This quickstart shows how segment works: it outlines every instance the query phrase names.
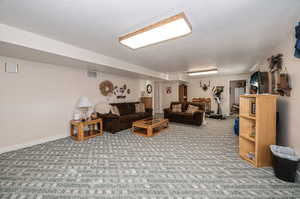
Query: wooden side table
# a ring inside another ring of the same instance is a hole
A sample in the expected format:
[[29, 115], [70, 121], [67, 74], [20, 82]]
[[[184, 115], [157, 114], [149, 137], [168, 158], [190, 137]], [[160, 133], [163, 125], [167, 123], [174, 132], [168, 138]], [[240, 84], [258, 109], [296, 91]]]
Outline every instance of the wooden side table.
[[[101, 135], [103, 135], [103, 123], [102, 118], [98, 118], [100, 119], [90, 120], [88, 120], [83, 122], [81, 121], [77, 121], [71, 120], [70, 123], [70, 136], [74, 139], [78, 141], [82, 141], [91, 138]], [[89, 129], [85, 131], [84, 129], [87, 125]], [[76, 134], [75, 132], [75, 127], [77, 130]], [[98, 127], [99, 125], [100, 127], [100, 128]], [[100, 129], [95, 129], [98, 128]]]

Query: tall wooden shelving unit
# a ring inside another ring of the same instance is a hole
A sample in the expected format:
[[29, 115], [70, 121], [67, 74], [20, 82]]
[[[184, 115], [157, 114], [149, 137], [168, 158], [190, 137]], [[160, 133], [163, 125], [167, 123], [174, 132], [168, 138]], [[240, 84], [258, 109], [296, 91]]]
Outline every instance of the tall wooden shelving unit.
[[250, 163], [256, 167], [263, 167], [272, 166], [272, 156], [270, 151], [269, 146], [276, 143], [276, 103], [277, 97], [274, 95], [240, 95], [240, 125], [239, 148], [239, 153], [242, 158]]

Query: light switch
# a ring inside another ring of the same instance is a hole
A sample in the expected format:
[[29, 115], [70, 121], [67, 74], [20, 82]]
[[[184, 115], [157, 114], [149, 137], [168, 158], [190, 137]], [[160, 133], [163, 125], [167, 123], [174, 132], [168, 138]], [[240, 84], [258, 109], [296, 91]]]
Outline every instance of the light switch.
[[18, 73], [19, 71], [19, 65], [14, 63], [10, 63], [6, 62], [5, 65], [5, 72], [10, 73]]

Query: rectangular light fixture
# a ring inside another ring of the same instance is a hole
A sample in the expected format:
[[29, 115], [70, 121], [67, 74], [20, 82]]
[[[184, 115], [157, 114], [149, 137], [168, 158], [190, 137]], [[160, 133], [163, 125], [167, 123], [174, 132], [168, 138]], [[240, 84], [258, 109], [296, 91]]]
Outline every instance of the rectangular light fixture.
[[194, 71], [188, 72], [188, 75], [191, 76], [205, 75], [216, 74], [218, 73], [218, 70], [216, 69], [212, 69], [208, 70]]
[[183, 12], [176, 15], [163, 20], [128, 34], [121, 37], [119, 37], [119, 42], [128, 47], [132, 49], [136, 49], [158, 43], [164, 41], [181, 37], [189, 34], [192, 32], [192, 28], [186, 17]]

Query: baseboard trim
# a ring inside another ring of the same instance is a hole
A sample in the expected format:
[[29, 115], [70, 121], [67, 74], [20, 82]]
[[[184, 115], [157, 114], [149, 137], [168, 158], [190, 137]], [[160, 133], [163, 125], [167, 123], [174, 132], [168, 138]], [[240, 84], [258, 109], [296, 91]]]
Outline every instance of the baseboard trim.
[[45, 138], [39, 139], [29, 142], [23, 144], [19, 144], [11, 146], [5, 147], [0, 148], [0, 154], [7, 152], [13, 151], [24, 148], [40, 144], [59, 139], [68, 137], [68, 135], [56, 135], [58, 136], [53, 136]]

